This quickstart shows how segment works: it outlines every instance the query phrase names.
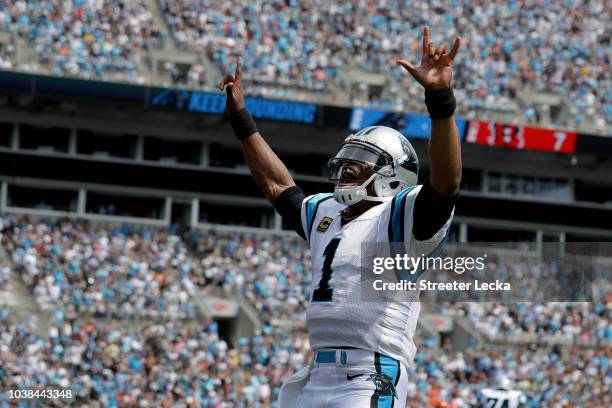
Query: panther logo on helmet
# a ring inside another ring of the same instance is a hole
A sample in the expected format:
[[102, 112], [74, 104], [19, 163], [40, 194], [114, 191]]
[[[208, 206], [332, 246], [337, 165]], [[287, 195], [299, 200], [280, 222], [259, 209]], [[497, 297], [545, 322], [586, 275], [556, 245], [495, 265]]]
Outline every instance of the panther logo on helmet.
[[[409, 186], [416, 185], [418, 177], [419, 162], [415, 150], [408, 140], [399, 132], [394, 129], [384, 126], [372, 126], [363, 129], [347, 137], [334, 158], [329, 161], [330, 173], [329, 180], [337, 184], [334, 191], [334, 197], [339, 203], [351, 206], [363, 200], [372, 201], [388, 201], [403, 189]], [[372, 175], [360, 185], [354, 186], [343, 186], [348, 180], [343, 179], [341, 169], [347, 163], [358, 163], [366, 166], [372, 171]], [[368, 195], [367, 186], [372, 182], [375, 196]]]

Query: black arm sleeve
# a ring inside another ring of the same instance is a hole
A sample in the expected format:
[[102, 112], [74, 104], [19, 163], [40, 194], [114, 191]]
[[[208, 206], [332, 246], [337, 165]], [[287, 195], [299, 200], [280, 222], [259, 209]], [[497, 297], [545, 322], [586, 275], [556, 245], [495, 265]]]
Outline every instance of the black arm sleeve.
[[415, 200], [415, 205], [413, 217], [413, 233], [415, 238], [420, 241], [427, 240], [434, 236], [439, 229], [445, 224], [451, 214], [458, 196], [458, 194], [451, 197], [446, 197], [439, 194], [431, 187], [428, 177], [424, 183]]
[[301, 209], [302, 203], [305, 198], [304, 194], [300, 188], [296, 186], [292, 186], [283, 191], [278, 197], [274, 203], [274, 207], [292, 229], [296, 231], [305, 240], [305, 235], [301, 221]]

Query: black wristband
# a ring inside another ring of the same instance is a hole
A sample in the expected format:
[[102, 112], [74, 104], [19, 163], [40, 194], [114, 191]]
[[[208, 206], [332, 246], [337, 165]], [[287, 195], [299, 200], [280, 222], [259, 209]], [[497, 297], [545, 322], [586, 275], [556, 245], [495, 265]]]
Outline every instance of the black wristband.
[[244, 108], [237, 112], [230, 113], [229, 117], [231, 125], [233, 129], [235, 136], [240, 140], [244, 139], [250, 136], [258, 131], [254, 120], [249, 112], [246, 108]]
[[432, 91], [425, 91], [425, 102], [431, 119], [443, 119], [451, 117], [454, 113], [456, 108], [456, 102], [452, 87], [450, 87], [445, 89]]

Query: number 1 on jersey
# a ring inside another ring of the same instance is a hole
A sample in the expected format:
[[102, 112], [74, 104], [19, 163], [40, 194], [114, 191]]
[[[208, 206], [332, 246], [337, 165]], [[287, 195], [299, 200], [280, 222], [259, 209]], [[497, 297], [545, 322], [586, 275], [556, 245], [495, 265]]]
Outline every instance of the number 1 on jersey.
[[334, 257], [340, 241], [340, 237], [334, 237], [328, 244], [325, 249], [324, 252], [325, 257], [322, 269], [322, 275], [317, 288], [313, 291], [312, 298], [312, 302], [328, 302], [332, 301], [333, 289], [328, 285], [333, 271], [331, 267]]

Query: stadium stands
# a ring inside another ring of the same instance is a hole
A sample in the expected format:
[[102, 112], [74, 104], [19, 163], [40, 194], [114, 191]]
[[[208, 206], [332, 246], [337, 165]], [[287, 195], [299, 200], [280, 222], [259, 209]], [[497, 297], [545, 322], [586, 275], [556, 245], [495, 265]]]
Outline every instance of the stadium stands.
[[[107, 228], [78, 222], [32, 223], [22, 219], [6, 218], [3, 244], [11, 256], [16, 270], [20, 271], [40, 304], [83, 312], [92, 310], [104, 316], [113, 305], [123, 316], [153, 309], [172, 319], [180, 316], [193, 318], [195, 313], [191, 298], [198, 288], [209, 286], [220, 287], [227, 296], [239, 294], [252, 303], [267, 324], [303, 319], [310, 286], [310, 265], [309, 252], [305, 244], [293, 238], [280, 237], [258, 238], [253, 236], [206, 233], [196, 230], [183, 236], [162, 229], [130, 226]], [[612, 341], [611, 302], [609, 293], [592, 303], [544, 302], [517, 303], [510, 305], [498, 303], [457, 303], [465, 316], [471, 319], [477, 329], [490, 339], [520, 342], [530, 335], [549, 340], [561, 339], [570, 344], [606, 344]], [[503, 258], [510, 269], [521, 271], [526, 286], [536, 286], [538, 279], [551, 273], [546, 271], [534, 272], [534, 265], [524, 258], [507, 255]], [[439, 311], [453, 309], [454, 305], [440, 301]], [[487, 270], [492, 274], [496, 265], [492, 263]]]
[[[355, 67], [371, 73], [384, 73], [409, 91], [404, 95], [393, 85], [382, 99], [370, 101], [373, 105], [386, 108], [421, 109], [422, 103], [414, 104], [421, 94], [420, 86], [410, 79], [393, 60], [399, 56], [415, 58], [418, 52], [421, 26], [426, 23], [435, 27], [434, 38], [438, 43], [458, 35], [464, 37], [467, 53], [458, 61], [456, 87], [464, 103], [464, 115], [482, 109], [516, 111], [518, 93], [523, 87], [554, 91], [567, 96], [574, 102], [579, 124], [587, 120], [604, 124], [611, 121], [612, 107], [610, 96], [610, 47], [600, 47], [610, 40], [605, 28], [596, 23], [609, 20], [609, 12], [602, 2], [574, 2], [570, 8], [562, 2], [551, 3], [542, 12], [538, 1], [522, 5], [500, 1], [481, 3], [462, 1], [422, 3], [388, 1], [380, 2], [366, 1], [337, 4], [321, 0], [311, 3], [270, 1], [214, 2], [198, 2], [190, 0], [159, 0], [176, 41], [206, 51], [224, 72], [232, 72], [235, 54], [243, 54], [246, 62], [245, 73], [252, 81], [278, 87], [290, 86], [332, 93], [329, 85], [345, 78], [349, 68]], [[525, 120], [534, 121], [535, 110], [526, 110]]]
[[33, 224], [19, 219], [7, 219], [3, 243], [10, 254], [16, 269], [22, 272], [23, 279], [27, 282], [39, 304], [48, 309], [57, 307], [101, 315], [137, 316], [151, 310], [170, 318], [195, 316], [195, 310], [191, 298], [197, 289], [208, 285], [220, 287], [229, 295], [240, 293], [254, 305], [266, 322], [292, 321], [295, 313], [303, 313], [310, 284], [309, 271], [310, 262], [306, 246], [295, 239], [280, 239], [260, 241], [246, 237], [218, 237], [212, 234], [202, 235], [196, 232], [184, 238], [194, 249], [189, 254], [183, 237], [161, 230], [126, 226], [119, 228], [93, 227], [87, 224], [67, 222]]
[[[0, 2], [0, 30], [7, 30], [24, 39], [18, 46], [33, 48], [34, 61], [16, 62], [14, 53], [2, 56], [2, 66], [63, 74], [143, 83], [151, 80], [153, 68], [147, 65], [147, 51], [163, 42], [163, 30], [155, 25], [153, 15], [161, 12], [179, 49], [201, 54], [203, 59], [217, 66], [217, 70], [206, 70], [206, 64], [194, 63], [181, 76], [171, 61], [166, 69], [171, 79], [196, 87], [217, 82], [218, 78], [203, 77], [232, 71], [236, 54], [244, 55], [246, 80], [250, 81], [249, 92], [284, 98], [326, 100], [330, 102], [414, 111], [423, 110], [420, 87], [393, 62], [396, 57], [416, 58], [422, 24], [435, 26], [434, 39], [439, 42], [460, 34], [464, 39], [464, 52], [458, 61], [455, 78], [460, 114], [472, 118], [486, 118], [488, 111], [511, 113], [511, 120], [532, 123], [546, 122], [552, 107], [532, 100], [533, 93], [550, 93], [569, 109], [563, 120], [571, 116], [574, 126], [588, 125], [603, 132], [610, 125], [612, 114], [610, 60], [612, 56], [609, 34], [600, 22], [610, 20], [610, 9], [601, 1], [553, 2], [545, 6], [536, 1], [521, 3], [499, 1], [487, 2], [458, 1], [424, 3], [387, 1], [363, 1], [340, 4], [319, 0], [310, 3], [264, 0], [232, 2], [181, 0], [160, 0], [156, 8], [146, 1], [32, 1]], [[364, 96], [362, 86], [352, 87], [349, 73], [353, 71], [384, 75], [385, 83], [381, 92]]]
[[0, 351], [3, 357], [3, 363], [0, 369], [0, 383], [4, 389], [17, 389], [44, 385], [49, 388], [71, 389], [77, 403], [85, 403], [93, 407], [139, 406], [143, 407], [204, 406], [227, 408], [243, 406], [269, 406], [286, 375], [304, 364], [308, 349], [308, 342], [304, 335], [287, 337], [281, 331], [268, 327], [250, 339], [244, 338], [237, 347], [230, 349], [225, 341], [219, 337], [216, 322], [149, 324], [137, 329], [128, 329], [116, 323], [107, 323], [91, 320], [78, 322], [74, 319], [60, 319], [51, 323], [47, 339], [35, 335], [36, 317], [30, 316], [26, 322], [17, 322], [6, 308], [0, 311]]
[[55, 0], [51, 1], [1, 1], [0, 6], [0, 28], [9, 29], [28, 42], [34, 51], [35, 59], [31, 63], [30, 68], [58, 75], [77, 76], [144, 83], [144, 77], [140, 51], [148, 47], [150, 43], [161, 41], [160, 32], [152, 23], [152, 17], [145, 0], [129, 1], [116, 0], [108, 1], [99, 1], [77, 0], [67, 2]]
[[[422, 345], [417, 353], [410, 377], [412, 379], [409, 394], [408, 407], [460, 407], [475, 406], [479, 390], [488, 387], [497, 387], [502, 377], [511, 380], [513, 389], [522, 391], [527, 396], [526, 407], [556, 406], [563, 407], [577, 406], [604, 407], [610, 404], [609, 380], [605, 377], [610, 375], [610, 348], [592, 349], [583, 349], [573, 348], [568, 350], [548, 349], [513, 348], [489, 351], [477, 347], [471, 348], [465, 353], [455, 353], [448, 351], [434, 350]], [[560, 380], [556, 381], [551, 379], [552, 372]]]
[[473, 322], [476, 328], [491, 340], [510, 344], [542, 342], [551, 344], [558, 343], [581, 344], [610, 344], [612, 340], [612, 302], [577, 303], [554, 302], [544, 303], [514, 303], [509, 305], [490, 303], [465, 303], [464, 308], [467, 315]]
[[[215, 322], [149, 324], [137, 329], [127, 329], [121, 325], [92, 321], [78, 322], [74, 319], [57, 320], [51, 324], [47, 340], [34, 335], [36, 320], [32, 315], [27, 322], [15, 321], [7, 309], [0, 309], [0, 328], [4, 334], [0, 339], [3, 363], [0, 374], [0, 384], [6, 389], [44, 384], [50, 387], [70, 388], [75, 392], [76, 400], [108, 406], [123, 406], [139, 401], [144, 407], [167, 406], [189, 403], [213, 407], [269, 406], [276, 396], [283, 379], [304, 364], [309, 355], [308, 341], [304, 334], [287, 336], [281, 329], [266, 326], [263, 331], [231, 348], [219, 337]], [[528, 395], [528, 407], [553, 406], [610, 406], [610, 346], [597, 349], [535, 350], [527, 348], [490, 351], [474, 346], [464, 354], [432, 349], [423, 341], [411, 368], [408, 404], [412, 407], [431, 407], [447, 401], [447, 406], [464, 407], [475, 403], [479, 390], [485, 387], [495, 386], [502, 377], [510, 379], [515, 387]], [[550, 376], [553, 371], [560, 381], [552, 381]]]
[[[302, 327], [294, 328], [286, 322], [303, 320], [309, 284], [309, 259], [307, 247], [295, 239], [283, 237], [264, 238], [239, 234], [222, 235], [197, 230], [182, 234], [160, 228], [92, 226], [81, 222], [36, 222], [8, 217], [2, 219], [4, 247], [39, 303], [46, 298], [53, 309], [47, 337], [35, 333], [37, 316], [17, 320], [7, 309], [0, 310], [1, 345], [4, 362], [0, 382], [6, 389], [18, 384], [47, 384], [63, 388], [69, 383], [81, 400], [95, 400], [107, 407], [145, 400], [148, 407], [194, 402], [220, 407], [269, 406], [276, 396], [283, 379], [306, 362], [310, 355], [307, 337]], [[610, 402], [610, 347], [612, 340], [609, 297], [598, 303], [519, 303], [512, 306], [486, 303], [438, 304], [439, 312], [463, 313], [487, 340], [500, 346], [491, 348], [471, 340], [465, 353], [435, 348], [435, 340], [421, 338], [415, 365], [411, 368], [410, 407], [429, 407], [445, 401], [459, 408], [475, 402], [479, 391], [505, 377], [530, 397], [530, 407], [554, 404], [584, 406], [588, 402]], [[220, 336], [217, 322], [195, 319], [191, 298], [196, 287], [217, 286], [228, 296], [240, 295], [254, 305], [264, 326], [250, 338], [242, 338], [232, 347]], [[126, 325], [122, 320], [99, 319], [113, 303], [122, 311], [114, 317], [129, 317], [129, 310], [161, 310], [164, 324], [146, 320]], [[8, 267], [0, 270], [0, 283], [8, 284]], [[169, 310], [186, 312], [181, 320]], [[558, 373], [559, 382], [551, 381], [549, 373]], [[94, 305], [92, 314], [85, 305]]]
[[9, 262], [3, 261], [5, 262], [0, 263], [0, 291], [4, 291], [9, 292], [11, 289], [11, 283], [9, 278], [10, 276], [11, 266]]
[[[23, 89], [3, 92], [0, 102], [5, 109], [0, 127], [0, 152], [4, 156], [0, 192], [0, 384], [2, 390], [32, 387], [71, 388], [78, 406], [207, 407], [272, 407], [283, 381], [313, 358], [304, 324], [311, 285], [309, 247], [283, 228], [252, 183], [220, 115], [188, 115], [168, 106], [149, 107], [151, 89], [127, 86], [92, 103], [85, 99], [81, 107], [69, 96], [85, 90], [57, 80], [5, 73], [9, 81], [22, 82]], [[515, 277], [526, 298], [537, 288], [571, 289], [572, 269], [560, 279], [549, 279], [560, 269], [542, 260], [544, 242], [560, 247], [577, 240], [607, 240], [610, 203], [609, 160], [597, 143], [612, 140], [589, 136], [591, 132], [611, 135], [612, 101], [610, 29], [612, 8], [603, 0], [522, 1], [436, 0], [430, 2], [373, 0], [347, 2], [280, 0], [0, 0], [0, 69], [128, 83], [210, 89], [224, 72], [233, 71], [236, 55], [243, 55], [247, 93], [266, 97], [422, 113], [422, 90], [393, 60], [399, 55], [415, 61], [423, 24], [430, 24], [436, 42], [461, 35], [465, 45], [454, 72], [461, 117], [494, 121], [512, 136], [513, 124], [557, 125], [588, 133], [563, 154], [508, 149], [506, 137], [495, 150], [465, 143], [464, 190], [448, 242], [513, 241], [504, 252], [494, 245], [486, 250], [500, 262], [487, 270]], [[462, 408], [475, 405], [480, 391], [507, 379], [528, 397], [526, 407], [612, 407], [612, 286], [601, 286], [591, 303], [541, 301], [472, 303], [434, 299], [424, 302], [415, 340], [419, 351], [409, 373], [408, 407]], [[319, 189], [328, 146], [308, 152], [319, 141], [341, 140], [347, 132], [350, 110], [343, 110], [343, 129], [337, 128], [335, 107], [326, 107], [324, 128], [318, 111], [312, 127], [266, 119], [266, 134], [279, 143], [279, 153], [301, 185]], [[240, 317], [217, 316], [206, 309], [213, 297], [238, 305]], [[125, 88], [146, 93], [145, 111], [140, 98], [128, 106]], [[454, 326], [446, 331], [433, 323], [436, 318]], [[182, 104], [188, 99], [172, 91], [167, 94]], [[5, 393], [0, 393], [0, 408], [9, 407]], [[75, 81], [92, 90], [98, 83]], [[221, 107], [214, 97], [201, 102]]]
[[194, 245], [194, 255], [200, 258], [206, 279], [211, 281], [211, 284], [222, 287], [226, 294], [239, 293], [251, 302], [259, 312], [263, 321], [278, 324], [296, 321], [304, 321], [306, 306], [310, 289], [310, 260], [309, 251], [306, 245], [294, 238], [259, 239], [243, 236], [226, 237], [206, 234], [202, 235], [196, 231], [189, 239]]
[[289, 7], [283, 2], [267, 1], [245, 2], [229, 2], [177, 0], [161, 0], [160, 5], [176, 41], [183, 46], [188, 46], [197, 51], [203, 51], [225, 71], [233, 70], [234, 56], [238, 53], [244, 54], [244, 60], [248, 62], [250, 80], [276, 87], [304, 88], [321, 91], [327, 90], [326, 82], [337, 77], [340, 68], [349, 61], [346, 54], [340, 55], [330, 45], [326, 32], [329, 28], [321, 18], [315, 4], [311, 7], [293, 2]]
[[201, 275], [192, 272], [197, 266], [196, 261], [187, 257], [185, 247], [177, 236], [166, 232], [143, 229], [133, 233], [129, 227], [111, 229], [93, 228], [84, 224], [62, 223], [51, 225], [45, 223], [31, 224], [17, 221], [11, 230], [5, 231], [4, 244], [11, 255], [15, 266], [30, 287], [39, 304], [46, 309], [58, 307], [82, 312], [92, 312], [102, 315], [110, 314], [128, 316], [151, 310], [173, 317], [194, 316], [194, 308], [189, 299], [196, 285], [204, 285]]

